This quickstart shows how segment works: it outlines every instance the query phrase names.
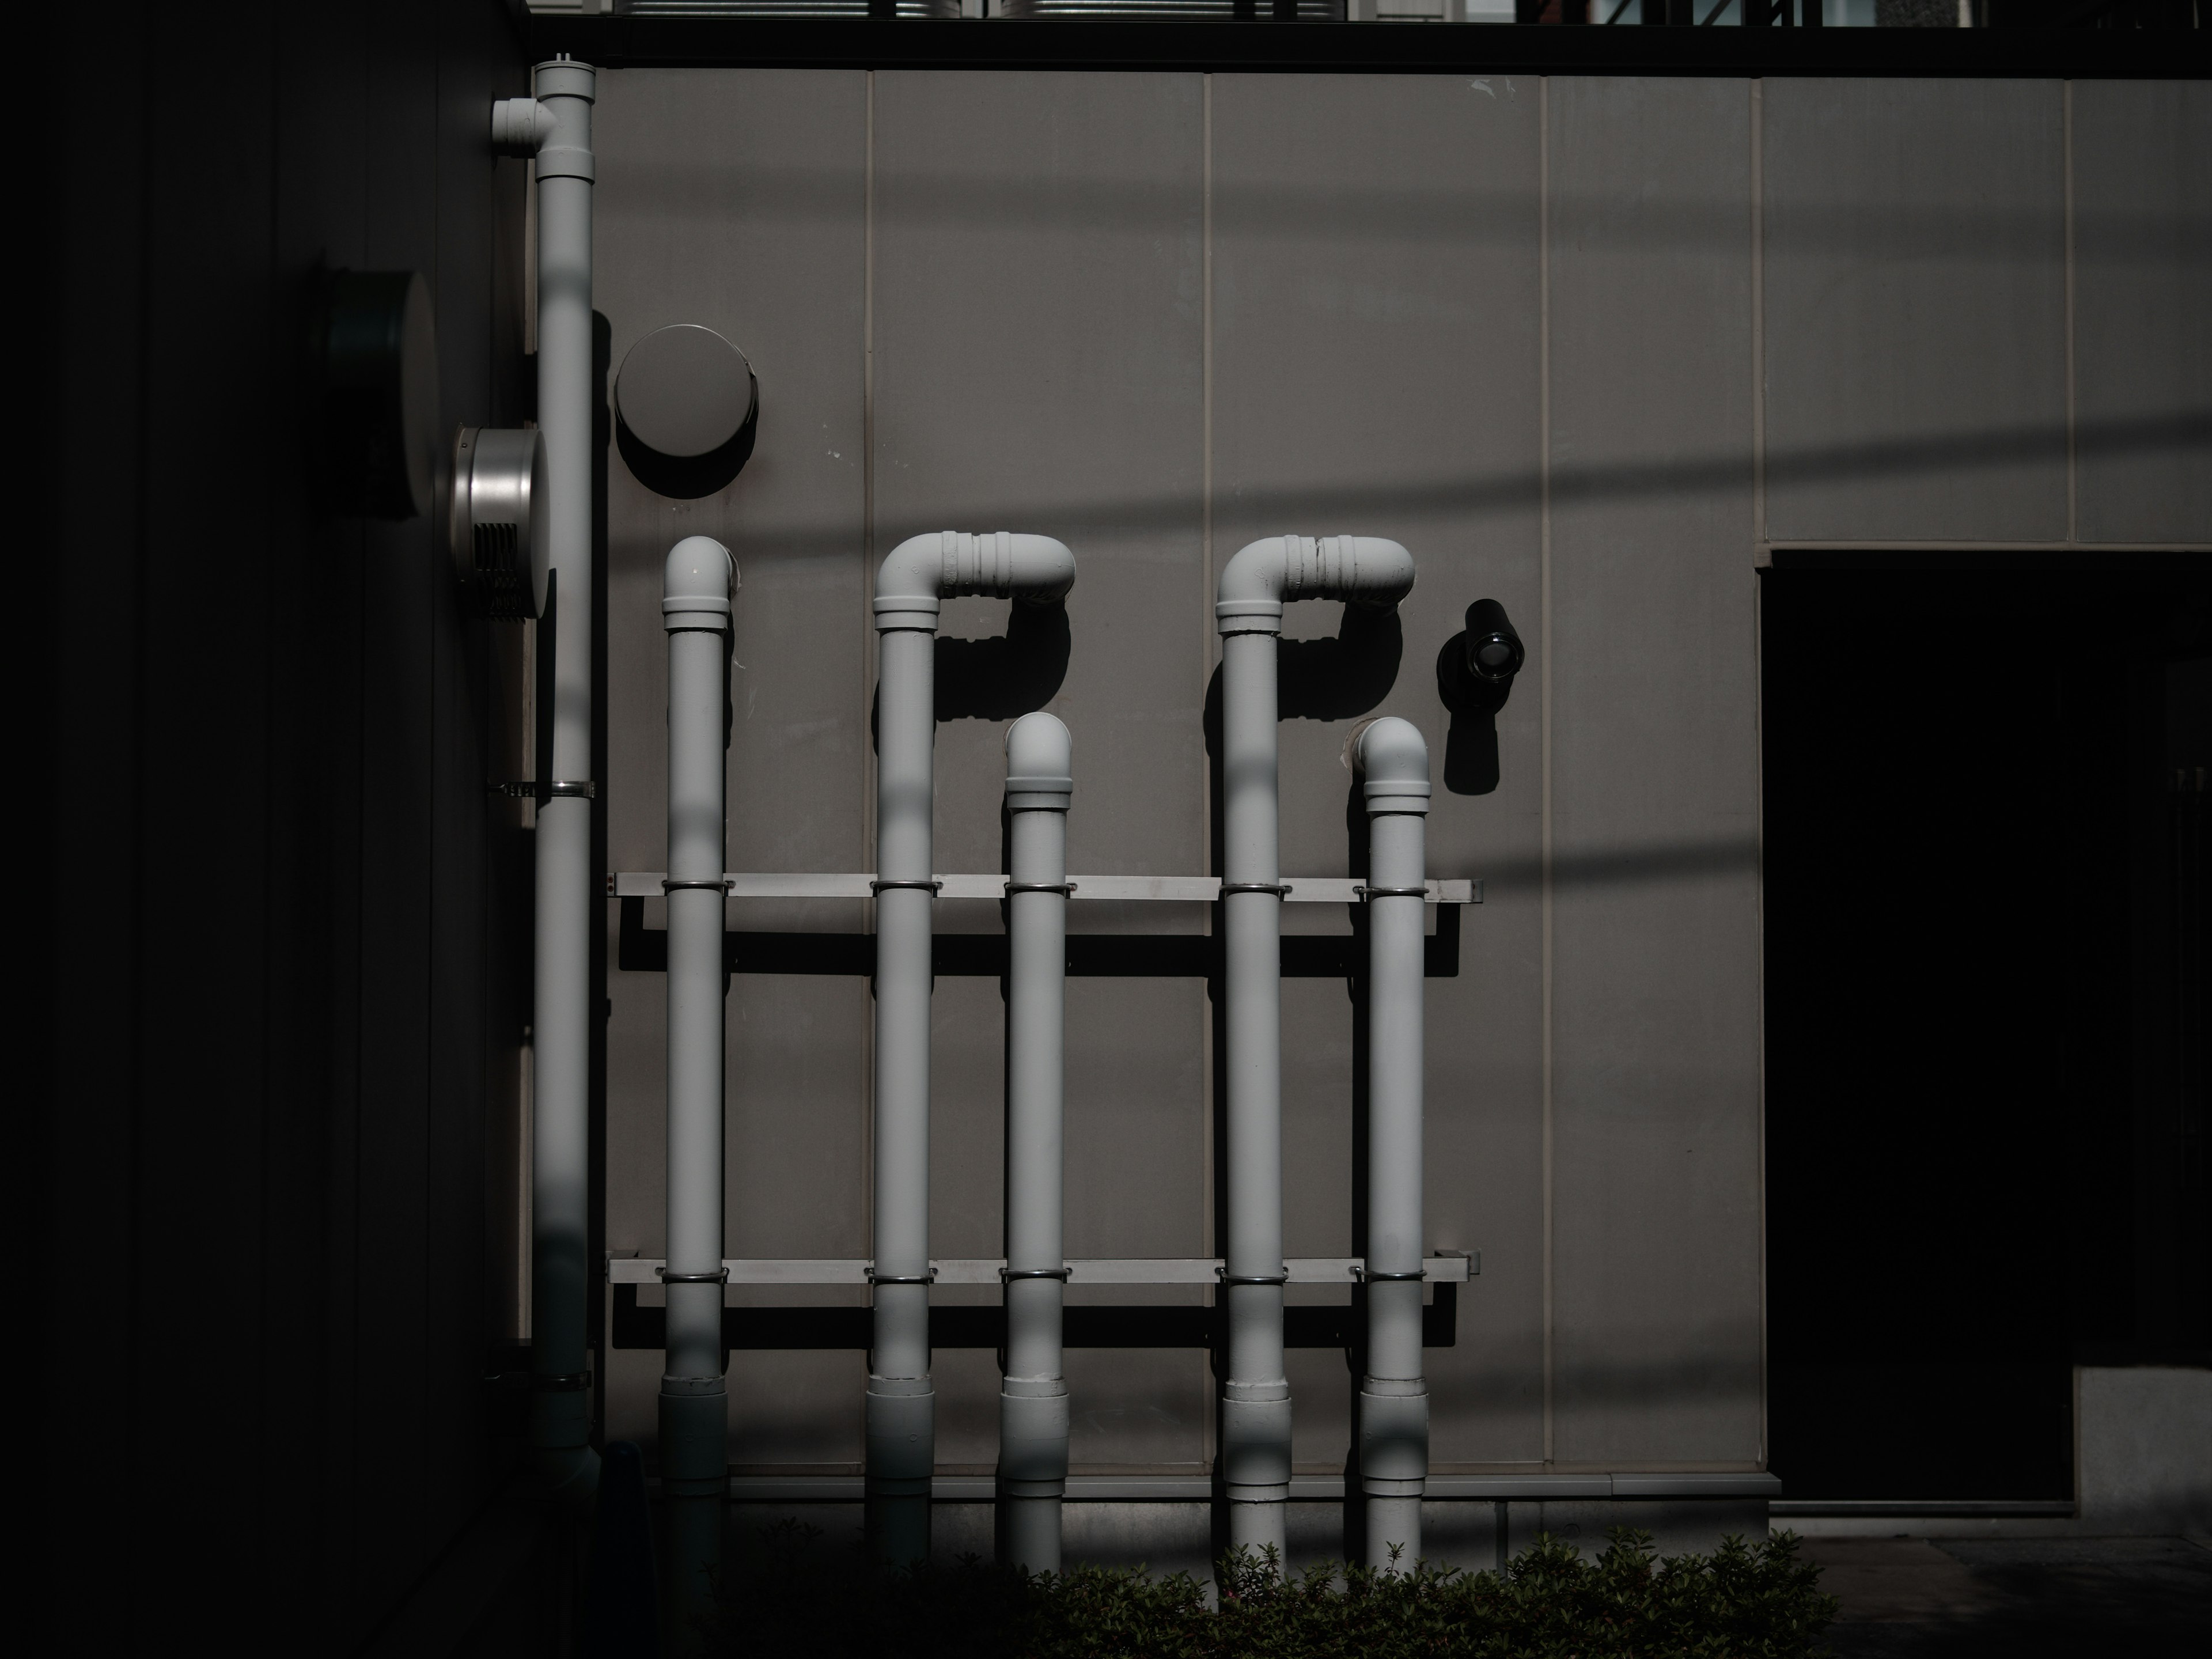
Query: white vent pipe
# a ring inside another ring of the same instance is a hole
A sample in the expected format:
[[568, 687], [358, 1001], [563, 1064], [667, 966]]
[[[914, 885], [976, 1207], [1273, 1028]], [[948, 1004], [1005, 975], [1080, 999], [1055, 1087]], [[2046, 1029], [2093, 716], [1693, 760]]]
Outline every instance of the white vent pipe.
[[660, 1466], [670, 1536], [672, 1626], [682, 1650], [691, 1651], [715, 1609], [713, 1576], [720, 1565], [721, 1520], [726, 1491], [728, 1404], [724, 1370], [725, 866], [727, 647], [738, 573], [726, 548], [706, 537], [690, 537], [673, 548], [665, 564], [663, 614], [668, 637], [667, 958], [665, 1348], [659, 1406]]
[[1224, 566], [1218, 585], [1217, 627], [1223, 637], [1225, 986], [1227, 1008], [1228, 1245], [1223, 1282], [1229, 1313], [1229, 1370], [1221, 1395], [1221, 1458], [1231, 1548], [1285, 1548], [1285, 1513], [1291, 1469], [1291, 1408], [1284, 1362], [1280, 1056], [1280, 883], [1279, 857], [1277, 644], [1285, 601], [1326, 598], [1389, 608], [1413, 587], [1413, 557], [1399, 543], [1370, 537], [1284, 537], [1250, 543]]
[[884, 558], [877, 579], [874, 613], [879, 637], [876, 913], [873, 1327], [866, 1413], [867, 1525], [874, 1549], [886, 1559], [905, 1563], [927, 1558], [934, 1449], [933, 1390], [929, 1372], [929, 1085], [933, 911], [933, 648], [941, 599], [963, 594], [1009, 597], [1040, 605], [1058, 602], [1073, 585], [1074, 557], [1064, 544], [1040, 535], [943, 532], [910, 538]]
[[532, 1340], [535, 1383], [531, 1438], [538, 1480], [550, 1492], [586, 1497], [597, 1483], [598, 1457], [590, 1447], [586, 1365], [591, 920], [598, 896], [592, 870], [592, 116], [595, 70], [564, 58], [536, 66], [533, 98], [501, 100], [492, 109], [493, 143], [503, 152], [534, 157], [537, 195], [538, 422], [544, 441], [553, 608], [552, 778], [540, 781], [536, 834], [536, 961], [533, 1023]]
[[1370, 1567], [1389, 1569], [1395, 1545], [1398, 1567], [1409, 1571], [1421, 1556], [1420, 1510], [1428, 1461], [1429, 1417], [1422, 1349], [1425, 927], [1425, 821], [1431, 799], [1427, 749], [1420, 731], [1403, 720], [1387, 717], [1370, 721], [1355, 735], [1351, 749], [1370, 822], [1368, 873], [1368, 1182], [1365, 1255], [1367, 1358], [1358, 1401], [1359, 1465], [1365, 1510], [1365, 1557]]
[[1007, 1012], [1008, 1081], [1006, 1167], [1005, 1371], [1000, 1401], [1001, 1443], [998, 1476], [1000, 1559], [1030, 1572], [1059, 1571], [1061, 1555], [1061, 1508], [1068, 1466], [1069, 1406], [1062, 1357], [1062, 1292], [1066, 1276], [1063, 1229], [1064, 996], [1066, 902], [1066, 823], [1073, 791], [1071, 735], [1056, 717], [1039, 711], [1016, 720], [1006, 736], [1006, 803], [1010, 817]]

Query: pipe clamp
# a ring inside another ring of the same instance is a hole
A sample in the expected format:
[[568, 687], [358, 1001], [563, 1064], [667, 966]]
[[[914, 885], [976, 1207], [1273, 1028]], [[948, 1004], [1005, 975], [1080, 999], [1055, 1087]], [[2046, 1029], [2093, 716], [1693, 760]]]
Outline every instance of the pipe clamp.
[[729, 879], [726, 877], [710, 879], [682, 880], [664, 878], [661, 884], [665, 892], [686, 890], [710, 890], [727, 894], [732, 887]]
[[1224, 1268], [1217, 1269], [1217, 1276], [1220, 1283], [1225, 1285], [1246, 1285], [1283, 1286], [1288, 1283], [1289, 1276], [1286, 1270], [1274, 1274], [1232, 1274]]
[[1075, 892], [1077, 884], [1071, 881], [1056, 883], [1042, 882], [1018, 882], [1009, 880], [1006, 885], [1005, 891], [1009, 896], [1021, 893], [1046, 893], [1070, 896]]
[[1419, 1283], [1425, 1281], [1425, 1273], [1422, 1269], [1408, 1272], [1384, 1272], [1370, 1270], [1364, 1267], [1355, 1267], [1352, 1271], [1355, 1277], [1367, 1283]]
[[705, 1273], [684, 1273], [671, 1272], [664, 1267], [654, 1270], [664, 1284], [672, 1285], [700, 1284], [726, 1284], [729, 1277], [728, 1268], [725, 1267]]
[[1354, 886], [1353, 890], [1355, 896], [1363, 901], [1382, 897], [1414, 897], [1426, 899], [1429, 895], [1425, 884], [1416, 886], [1380, 886], [1360, 884]]
[[928, 890], [933, 895], [942, 889], [942, 880], [912, 878], [872, 878], [869, 884], [872, 894], [879, 894], [884, 890]]
[[937, 1269], [933, 1266], [926, 1275], [893, 1275], [878, 1273], [871, 1269], [866, 1277], [871, 1285], [931, 1285], [936, 1281]]
[[1283, 883], [1232, 883], [1224, 882], [1218, 890], [1224, 897], [1237, 893], [1258, 893], [1269, 894], [1280, 897], [1287, 897], [1292, 890], [1291, 884]]
[[566, 1374], [533, 1373], [532, 1385], [534, 1390], [542, 1393], [572, 1393], [586, 1391], [592, 1384], [592, 1373], [586, 1371]]
[[596, 783], [589, 781], [554, 781], [544, 786], [543, 795], [546, 798], [576, 798], [588, 799], [596, 799]]
[[1063, 1266], [1057, 1268], [1016, 1268], [1002, 1267], [998, 1271], [1002, 1283], [1009, 1283], [1018, 1280], [1055, 1280], [1066, 1283], [1071, 1277], [1071, 1269]]

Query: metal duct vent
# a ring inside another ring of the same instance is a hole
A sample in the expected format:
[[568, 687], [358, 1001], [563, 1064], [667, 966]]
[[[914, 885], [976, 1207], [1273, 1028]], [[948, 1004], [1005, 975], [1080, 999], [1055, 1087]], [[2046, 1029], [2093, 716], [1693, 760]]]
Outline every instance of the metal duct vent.
[[538, 431], [463, 428], [456, 434], [452, 460], [447, 535], [456, 579], [469, 605], [479, 614], [495, 620], [520, 621], [543, 615], [549, 588], [548, 528], [543, 507], [546, 466], [544, 441]]

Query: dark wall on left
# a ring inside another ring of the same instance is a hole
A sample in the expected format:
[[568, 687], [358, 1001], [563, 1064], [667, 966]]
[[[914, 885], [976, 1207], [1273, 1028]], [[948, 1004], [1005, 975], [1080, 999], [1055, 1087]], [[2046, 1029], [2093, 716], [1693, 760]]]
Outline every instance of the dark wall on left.
[[36, 1595], [70, 1651], [138, 1650], [183, 1629], [304, 1653], [352, 1651], [373, 1638], [490, 1498], [504, 1473], [485, 1394], [488, 1110], [511, 1083], [520, 1024], [527, 854], [513, 812], [486, 796], [505, 690], [488, 626], [461, 615], [427, 520], [386, 525], [319, 517], [306, 492], [301, 339], [319, 270], [420, 270], [434, 294], [445, 422], [515, 424], [526, 413], [514, 260], [522, 174], [489, 153], [488, 103], [528, 90], [524, 49], [500, 0], [360, 0], [360, 3], [48, 9], [41, 51], [18, 64], [46, 108], [24, 143], [53, 227], [17, 247], [49, 287], [26, 332], [43, 379], [37, 471], [17, 510], [46, 517], [15, 549], [15, 666], [27, 667], [46, 775], [28, 792], [52, 840], [33, 880], [49, 920], [23, 1059], [45, 1086], [17, 1095], [25, 1158], [41, 1407], [25, 1423], [50, 1479], [34, 1522], [52, 1554]]

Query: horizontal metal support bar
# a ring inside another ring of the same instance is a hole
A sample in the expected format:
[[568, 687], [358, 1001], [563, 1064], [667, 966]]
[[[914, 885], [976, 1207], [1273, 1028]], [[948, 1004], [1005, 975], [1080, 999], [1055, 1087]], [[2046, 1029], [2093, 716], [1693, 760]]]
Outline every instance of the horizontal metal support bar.
[[[1067, 1261], [1070, 1284], [1126, 1285], [1216, 1285], [1224, 1262], [1218, 1258], [1115, 1258]], [[808, 1286], [866, 1285], [872, 1262], [859, 1259], [732, 1259], [722, 1263], [730, 1285]], [[1285, 1261], [1291, 1284], [1343, 1285], [1356, 1283], [1364, 1258], [1297, 1258]], [[940, 1259], [932, 1262], [937, 1285], [999, 1285], [1005, 1259]], [[1465, 1283], [1480, 1272], [1480, 1253], [1438, 1255], [1424, 1261], [1424, 1279], [1430, 1283]], [[615, 1285], [653, 1285], [660, 1284], [661, 1258], [610, 1257], [608, 1262], [609, 1282]]]
[[[1783, 1489], [1778, 1477], [1760, 1472], [1721, 1474], [1689, 1471], [1684, 1474], [1429, 1475], [1424, 1495], [1431, 1501], [1528, 1502], [1630, 1499], [1774, 1498]], [[1207, 1502], [1218, 1494], [1210, 1475], [1133, 1475], [1068, 1476], [1064, 1497], [1073, 1502]], [[760, 1504], [860, 1503], [866, 1494], [860, 1476], [779, 1476], [754, 1474], [731, 1477], [731, 1502]], [[982, 1503], [994, 1500], [994, 1481], [988, 1476], [938, 1476], [932, 1481], [932, 1498], [939, 1503]], [[1341, 1475], [1293, 1476], [1288, 1494], [1291, 1501], [1340, 1502], [1346, 1495], [1346, 1481]], [[1777, 1516], [1796, 1506], [1775, 1505]]]
[[[1074, 901], [1214, 902], [1219, 898], [1222, 878], [1212, 876], [1070, 876]], [[731, 873], [725, 878], [731, 899], [869, 899], [876, 877], [868, 874]], [[1291, 877], [1285, 879], [1286, 902], [1348, 904], [1359, 902], [1362, 881], [1354, 878]], [[1002, 874], [938, 875], [940, 899], [1003, 901], [1007, 877]], [[623, 898], [662, 896], [665, 872], [622, 872], [607, 876], [607, 896]], [[1445, 878], [1425, 882], [1429, 903], [1463, 905], [1483, 902], [1482, 881], [1470, 878]]]

